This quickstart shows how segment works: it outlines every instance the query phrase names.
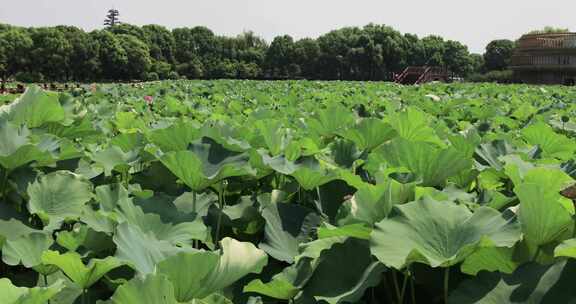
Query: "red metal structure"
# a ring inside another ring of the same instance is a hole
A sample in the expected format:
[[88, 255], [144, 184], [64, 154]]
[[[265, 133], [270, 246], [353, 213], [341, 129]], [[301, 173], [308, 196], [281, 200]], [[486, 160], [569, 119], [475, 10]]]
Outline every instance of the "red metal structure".
[[410, 66], [405, 69], [401, 74], [395, 76], [394, 79], [396, 83], [403, 84], [407, 85], [420, 84], [433, 81], [438, 81], [449, 82], [449, 73], [447, 69], [442, 67], [432, 66]]

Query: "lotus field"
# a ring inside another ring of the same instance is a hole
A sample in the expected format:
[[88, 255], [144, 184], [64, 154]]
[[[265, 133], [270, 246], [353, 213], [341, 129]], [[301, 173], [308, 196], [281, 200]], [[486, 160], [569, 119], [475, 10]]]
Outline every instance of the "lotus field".
[[407, 87], [384, 83], [288, 81], [284, 82], [229, 81], [169, 81], [135, 85], [107, 84], [87, 86], [62, 93], [46, 92], [32, 85], [22, 96], [3, 97], [0, 109], [0, 304], [43, 304], [98, 303], [102, 304], [349, 303], [576, 303], [576, 223], [575, 219], [576, 177], [576, 91], [562, 87], [479, 84], [435, 84]]

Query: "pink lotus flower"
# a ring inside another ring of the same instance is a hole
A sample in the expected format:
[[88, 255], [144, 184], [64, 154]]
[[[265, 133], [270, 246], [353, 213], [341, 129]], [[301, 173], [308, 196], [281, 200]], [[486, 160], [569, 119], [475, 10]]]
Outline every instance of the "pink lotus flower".
[[149, 96], [144, 96], [144, 99], [148, 105], [151, 105], [153, 102], [153, 97], [148, 95]]
[[91, 92], [96, 92], [97, 88], [97, 85], [94, 83], [90, 85], [90, 88]]

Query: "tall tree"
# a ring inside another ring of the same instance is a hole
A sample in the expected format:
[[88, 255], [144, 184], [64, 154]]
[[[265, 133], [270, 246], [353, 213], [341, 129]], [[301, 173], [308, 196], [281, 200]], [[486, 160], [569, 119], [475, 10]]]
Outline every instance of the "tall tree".
[[121, 43], [121, 44], [127, 55], [128, 63], [121, 68], [125, 80], [130, 80], [146, 79], [146, 74], [150, 69], [152, 62], [150, 55], [150, 51], [147, 45], [136, 37], [131, 35], [123, 34], [117, 36]]
[[294, 57], [294, 42], [292, 37], [288, 35], [276, 37], [272, 42], [266, 54], [265, 60], [266, 66], [270, 73], [274, 77], [290, 77], [292, 73], [297, 73], [291, 65], [296, 62], [293, 61]]
[[321, 52], [320, 47], [315, 39], [307, 38], [299, 40], [294, 43], [294, 55], [296, 63], [300, 66], [300, 68], [302, 75], [307, 78], [313, 78], [317, 77], [317, 68], [318, 62]]
[[486, 48], [486, 52], [484, 54], [485, 67], [487, 71], [499, 70], [503, 70], [507, 68], [510, 64], [513, 51], [515, 47], [515, 43], [510, 40], [495, 40], [490, 42]]
[[32, 63], [37, 71], [41, 73], [50, 80], [68, 80], [71, 56], [73, 52], [73, 46], [63, 33], [58, 28], [52, 27], [47, 28], [35, 28], [30, 31], [34, 46], [30, 53]]
[[175, 56], [176, 42], [173, 35], [171, 31], [162, 26], [158, 25], [146, 25], [142, 27], [147, 42], [150, 48], [150, 54], [154, 60], [159, 61], [163, 61], [170, 64], [173, 64], [175, 60]]
[[72, 47], [68, 65], [67, 78], [83, 81], [95, 80], [99, 73], [100, 63], [99, 59], [100, 45], [92, 36], [78, 28], [70, 26], [58, 26], [57, 28], [65, 37]]
[[474, 69], [473, 62], [467, 47], [459, 42], [451, 40], [445, 42], [443, 61], [446, 67], [451, 71], [461, 76], [466, 76], [473, 72]]
[[104, 25], [107, 26], [112, 27], [116, 25], [121, 23], [119, 20], [119, 15], [120, 17], [119, 11], [116, 9], [110, 9], [108, 12], [104, 21]]
[[0, 78], [5, 79], [12, 76], [18, 72], [26, 71], [30, 67], [29, 63], [30, 57], [30, 50], [34, 47], [33, 41], [29, 34], [25, 29], [17, 28], [12, 28], [0, 33]]
[[101, 30], [91, 32], [90, 35], [100, 46], [99, 50], [100, 72], [99, 78], [100, 77], [106, 80], [122, 80], [123, 69], [128, 63], [128, 55], [121, 42], [122, 41], [109, 31]]

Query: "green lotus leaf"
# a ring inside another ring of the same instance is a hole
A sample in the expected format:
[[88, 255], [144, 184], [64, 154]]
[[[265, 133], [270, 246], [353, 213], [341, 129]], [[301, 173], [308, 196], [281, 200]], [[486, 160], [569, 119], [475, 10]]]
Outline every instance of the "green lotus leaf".
[[202, 252], [182, 253], [164, 260], [158, 264], [158, 273], [165, 275], [169, 278], [175, 288], [176, 299], [181, 302], [185, 302], [195, 299], [202, 299], [231, 285], [238, 280], [251, 273], [260, 273], [268, 261], [267, 255], [250, 243], [243, 243], [230, 238], [224, 238], [221, 242], [221, 253], [207, 252]]
[[480, 207], [473, 213], [464, 206], [446, 202], [440, 202], [430, 199], [424, 199], [395, 207], [396, 213], [376, 224], [376, 228], [371, 235], [371, 251], [385, 265], [400, 269], [414, 262], [424, 263], [433, 267], [454, 265], [465, 259], [479, 246], [512, 247], [520, 238], [520, 228], [514, 217], [508, 218], [491, 208], [485, 207]]
[[317, 111], [314, 116], [307, 120], [307, 123], [310, 130], [322, 136], [331, 136], [353, 124], [354, 120], [354, 117], [349, 110], [340, 105], [333, 103], [328, 108]]
[[330, 152], [329, 154], [327, 153], [317, 155], [318, 159], [329, 163], [340, 168], [351, 169], [358, 166], [363, 160], [361, 159], [362, 155], [361, 151], [358, 150], [355, 144], [351, 141], [343, 139], [337, 138], [327, 146]]
[[266, 220], [265, 233], [265, 240], [259, 244], [259, 247], [275, 259], [291, 263], [294, 261], [294, 257], [298, 255], [299, 244], [307, 238], [303, 229], [307, 216], [313, 216], [312, 211], [302, 206], [288, 203], [271, 203], [262, 210], [262, 216]]
[[[189, 212], [184, 212], [177, 207], [175, 198], [164, 193], [159, 192], [155, 192], [151, 197], [142, 197], [136, 196], [134, 199], [134, 204], [142, 209], [146, 213], [157, 214], [161, 219], [165, 223], [179, 224], [182, 223], [193, 222], [201, 216], [205, 216], [209, 209], [210, 205], [206, 206], [205, 204], [217, 203], [217, 195], [211, 196], [203, 193], [196, 195], [196, 208], [198, 212], [204, 212], [200, 215], [193, 211]], [[194, 197], [183, 195], [178, 202], [181, 203], [183, 202], [182, 198], [194, 200]], [[206, 200], [206, 196], [210, 197], [214, 201]], [[206, 192], [209, 194], [214, 194], [211, 192]]]
[[142, 130], [146, 130], [146, 125], [145, 121], [138, 116], [136, 112], [116, 112], [114, 122], [118, 130], [123, 133], [135, 133]]
[[112, 171], [116, 169], [117, 171], [122, 172], [128, 172], [131, 166], [138, 161], [138, 152], [134, 151], [124, 152], [120, 147], [116, 146], [110, 146], [109, 148], [95, 152], [91, 154], [91, 159], [99, 166], [104, 169], [106, 176], [110, 176]]
[[411, 142], [401, 138], [397, 138], [373, 151], [370, 156], [369, 162], [375, 162], [379, 163], [381, 158], [393, 166], [407, 169], [418, 176], [422, 181], [422, 186], [442, 186], [448, 178], [457, 175], [463, 171], [471, 168], [472, 160], [453, 148], [448, 148], [442, 149], [430, 143], [424, 142]]
[[255, 126], [261, 136], [265, 145], [264, 147], [270, 152], [272, 156], [276, 156], [280, 154], [285, 149], [288, 144], [290, 140], [287, 129], [284, 128], [282, 122], [278, 120], [273, 119], [257, 120]]
[[166, 259], [158, 264], [157, 268], [157, 272], [166, 276], [173, 283], [175, 298], [180, 302], [187, 302], [195, 298], [197, 298], [202, 289], [202, 285], [211, 272], [216, 270], [221, 257], [216, 253], [203, 251], [205, 252], [182, 253]]
[[404, 111], [388, 116], [388, 123], [395, 129], [399, 136], [409, 141], [420, 142], [426, 142], [435, 144], [440, 146], [444, 146], [443, 141], [439, 138], [434, 129], [430, 127], [431, 118], [425, 113], [414, 107], [409, 107]]
[[108, 257], [104, 259], [91, 259], [87, 266], [83, 264], [82, 258], [77, 252], [68, 252], [64, 254], [48, 250], [42, 256], [42, 261], [44, 264], [57, 266], [63, 272], [75, 283], [79, 285], [83, 289], [87, 289], [95, 283], [102, 277], [110, 271], [123, 265], [121, 261], [114, 257]]
[[576, 238], [566, 240], [556, 247], [554, 251], [554, 256], [557, 257], [565, 257], [576, 258]]
[[361, 223], [359, 224], [353, 224], [341, 226], [333, 226], [327, 223], [324, 223], [323, 226], [317, 228], [318, 239], [322, 239], [336, 237], [349, 237], [353, 238], [369, 240], [372, 229]]
[[65, 125], [59, 122], [46, 123], [43, 127], [44, 130], [49, 133], [57, 136], [61, 138], [66, 138], [72, 140], [79, 138], [81, 138], [84, 140], [99, 136], [100, 132], [94, 128], [93, 121], [93, 117], [86, 115], [79, 120], [75, 121], [70, 125]]
[[[268, 287], [279, 286], [290, 287], [283, 282], [276, 283], [273, 281], [285, 281], [302, 291], [296, 298], [296, 302], [303, 301], [316, 301], [332, 303], [356, 303], [362, 296], [366, 289], [376, 285], [380, 280], [380, 275], [385, 269], [384, 265], [373, 259], [369, 247], [369, 241], [345, 237], [330, 237], [303, 244], [301, 248], [301, 253], [296, 259], [295, 264], [286, 268], [283, 272], [273, 277]], [[259, 291], [267, 292], [266, 288]], [[282, 292], [290, 291], [286, 289]]]
[[[100, 204], [101, 208], [108, 213], [103, 213], [99, 211], [86, 210], [83, 217], [94, 230], [106, 232], [109, 231], [109, 221], [122, 222], [126, 222], [138, 228], [144, 233], [152, 233], [156, 239], [174, 242], [191, 243], [190, 241], [194, 239], [204, 241], [209, 240], [209, 233], [208, 229], [201, 219], [195, 215], [192, 216], [179, 213], [176, 205], [172, 205], [166, 206], [164, 202], [154, 201], [155, 197], [150, 198], [139, 202], [141, 206], [135, 204], [130, 196], [128, 191], [120, 184], [114, 185], [104, 185], [96, 188], [96, 199]], [[146, 213], [143, 211], [141, 205], [152, 212]], [[168, 213], [172, 214], [171, 218], [168, 217]], [[179, 218], [175, 218], [176, 214]]]
[[10, 121], [17, 125], [25, 124], [31, 128], [36, 128], [41, 126], [46, 123], [53, 122], [59, 122], [65, 120], [65, 112], [58, 100], [57, 96], [48, 94], [37, 86], [29, 86], [25, 92], [21, 96], [8, 106], [6, 110]]
[[289, 282], [283, 279], [275, 278], [267, 283], [262, 282], [260, 279], [256, 279], [247, 284], [243, 289], [243, 292], [251, 292], [260, 294], [277, 299], [288, 300], [294, 298], [299, 291], [299, 289], [295, 287]]
[[8, 221], [4, 220], [0, 220], [0, 245], [3, 245], [6, 240], [17, 240], [21, 237], [34, 233], [42, 233], [42, 231], [34, 229], [26, 225], [21, 221], [17, 219], [12, 218]]
[[543, 122], [539, 122], [521, 130], [522, 136], [529, 144], [536, 145], [543, 151], [543, 156], [561, 159], [562, 160], [566, 160], [571, 158], [576, 150], [576, 143], [571, 139], [563, 135], [557, 133], [547, 124]]
[[160, 161], [176, 176], [180, 179], [194, 191], [199, 191], [223, 179], [230, 177], [253, 174], [253, 170], [249, 163], [249, 155], [245, 153], [231, 151], [209, 138], [204, 137], [202, 140], [194, 142], [188, 146], [188, 150], [168, 152], [160, 156]]
[[240, 125], [231, 121], [227, 118], [222, 119], [207, 120], [202, 127], [200, 133], [201, 137], [207, 138], [220, 145], [225, 149], [230, 151], [241, 152], [248, 150], [251, 148], [250, 144], [245, 140], [246, 134], [243, 133], [247, 131]]
[[362, 120], [354, 127], [348, 129], [340, 133], [341, 136], [354, 142], [360, 150], [365, 150], [370, 151], [372, 150], [381, 144], [395, 137], [397, 133], [390, 125], [378, 119], [372, 118], [367, 118]]
[[231, 238], [226, 237], [220, 241], [220, 246], [221, 250], [219, 254], [220, 258], [216, 269], [211, 272], [205, 282], [203, 282], [200, 294], [202, 294], [201, 298], [208, 296], [212, 292], [220, 290], [230, 285], [239, 279], [250, 273], [260, 273], [262, 269], [268, 262], [268, 257], [263, 251], [256, 248], [253, 244], [245, 242], [241, 242]]
[[21, 236], [16, 239], [11, 240], [7, 240], [2, 249], [2, 259], [6, 264], [14, 266], [20, 264], [21, 264], [28, 268], [30, 268], [42, 264], [42, 255], [44, 251], [48, 250], [54, 241], [48, 233], [35, 232]]
[[169, 257], [182, 252], [196, 251], [194, 249], [185, 247], [179, 247], [169, 241], [157, 239], [152, 232], [146, 233], [139, 228], [128, 223], [121, 223], [117, 228], [113, 238], [114, 243], [117, 245], [116, 257], [120, 260], [126, 263], [143, 275], [153, 273], [157, 264]]
[[369, 242], [355, 239], [349, 239], [342, 243], [335, 243], [330, 249], [323, 251], [317, 264], [315, 265], [313, 274], [306, 282], [303, 289], [304, 293], [311, 295], [318, 301], [324, 301], [331, 304], [346, 303], [356, 303], [363, 295], [366, 289], [377, 285], [380, 281], [381, 274], [385, 269], [384, 265], [377, 261], [373, 261], [368, 245]]
[[465, 259], [461, 266], [461, 272], [471, 275], [476, 275], [481, 271], [498, 271], [502, 273], [511, 273], [522, 263], [515, 261], [514, 256], [515, 249], [506, 247], [487, 247], [478, 249]]
[[18, 287], [14, 286], [10, 280], [6, 278], [0, 278], [0, 294], [2, 298], [2, 304], [42, 304], [46, 303], [63, 289], [64, 287], [63, 281], [58, 281], [47, 287], [38, 287], [32, 288]]
[[86, 205], [83, 210], [80, 219], [81, 222], [85, 224], [94, 231], [103, 233], [112, 234], [117, 223], [116, 220], [117, 220], [114, 213], [110, 213], [100, 210], [95, 210], [90, 206]]
[[45, 276], [44, 275], [38, 276], [38, 280], [36, 284], [37, 287], [46, 287], [56, 283], [56, 282], [63, 281], [63, 288], [60, 292], [50, 299], [50, 304], [65, 304], [74, 303], [77, 298], [83, 293], [82, 289], [55, 266], [51, 265], [52, 266], [44, 266], [47, 267], [54, 268], [54, 271], [50, 273]]
[[58, 171], [42, 176], [33, 183], [29, 185], [27, 191], [30, 198], [28, 205], [29, 211], [33, 214], [37, 214], [44, 220], [56, 221], [69, 218], [77, 218], [81, 215], [83, 207], [92, 197], [92, 185], [76, 174], [66, 171]]
[[148, 140], [158, 146], [162, 151], [166, 152], [187, 150], [189, 144], [200, 137], [200, 127], [191, 122], [180, 120], [166, 128], [159, 129], [155, 129], [147, 133]]
[[489, 143], [480, 144], [475, 150], [474, 157], [476, 162], [476, 166], [481, 168], [487, 167], [491, 167], [499, 171], [503, 169], [505, 164], [500, 160], [500, 157], [516, 152], [511, 145], [507, 142], [503, 140], [496, 140]]
[[[59, 245], [65, 248], [69, 251], [76, 251], [80, 248], [93, 252], [104, 252], [115, 249], [110, 236], [106, 233], [108, 230], [98, 232], [90, 228], [89, 226], [77, 223], [71, 231], [61, 231], [56, 233], [57, 236], [56, 241]], [[112, 232], [113, 228], [109, 231]]]
[[171, 222], [166, 223], [162, 221], [161, 215], [153, 213], [144, 213], [141, 207], [136, 205], [130, 200], [118, 200], [119, 208], [115, 213], [119, 222], [126, 222], [138, 228], [144, 233], [152, 233], [156, 239], [168, 241], [174, 243], [179, 243], [183, 244], [188, 243], [192, 240], [197, 240], [206, 241], [210, 238], [208, 229], [200, 217], [190, 221], [185, 221], [175, 224]]
[[217, 203], [217, 195], [210, 193], [198, 193], [186, 192], [174, 200], [174, 204], [179, 212], [188, 214], [193, 213], [200, 217], [207, 216], [210, 206]]
[[571, 228], [573, 225], [572, 215], [574, 214], [574, 207], [571, 201], [561, 196], [559, 192], [572, 182], [571, 178], [561, 171], [557, 169], [541, 168], [536, 168], [527, 172], [522, 183], [516, 186], [514, 190], [520, 201], [519, 220], [520, 220], [525, 239], [532, 244], [537, 246], [546, 244], [555, 240], [564, 232]]
[[212, 294], [202, 299], [195, 299], [190, 302], [192, 304], [233, 304], [233, 302], [224, 296], [220, 294]]
[[149, 274], [144, 279], [137, 277], [124, 284], [119, 287], [109, 301], [112, 304], [179, 304], [179, 302], [175, 300], [174, 288], [171, 282], [165, 276], [158, 274]]
[[390, 177], [386, 177], [375, 185], [363, 183], [361, 188], [353, 195], [351, 199], [344, 203], [343, 208], [348, 210], [347, 214], [342, 218], [338, 222], [345, 223], [363, 222], [371, 225], [387, 217], [394, 205], [406, 203], [414, 198], [415, 182], [404, 184]]
[[0, 165], [6, 169], [11, 170], [15, 169], [33, 161], [45, 160], [53, 161], [54, 159], [53, 151], [59, 148], [57, 141], [56, 146], [52, 145], [56, 142], [50, 142], [46, 141], [38, 143], [31, 140], [30, 132], [25, 126], [19, 127], [12, 123], [0, 120]]
[[133, 204], [128, 191], [123, 185], [117, 184], [111, 184], [107, 185], [102, 185], [95, 188], [95, 197], [96, 201], [100, 204], [101, 209], [108, 212], [112, 212], [128, 204]]
[[572, 261], [559, 261], [554, 264], [544, 266], [536, 264], [526, 264], [520, 267], [512, 275], [485, 272], [481, 272], [477, 277], [464, 282], [454, 291], [450, 295], [448, 303], [469, 304], [508, 303], [572, 303], [576, 297], [576, 291], [573, 287], [572, 283], [576, 275], [576, 264]]
[[336, 236], [338, 237], [333, 237], [314, 240], [300, 245], [300, 254], [295, 258], [295, 262], [299, 262], [301, 260], [306, 259], [310, 259], [314, 260], [319, 258], [321, 256], [322, 252], [331, 248], [336, 244], [345, 243], [348, 239], [348, 237], [342, 236]]
[[521, 184], [526, 174], [536, 166], [534, 164], [524, 160], [517, 155], [510, 155], [502, 157], [502, 158], [505, 163], [504, 172], [513, 183], [515, 185]]
[[271, 157], [267, 155], [265, 151], [259, 151], [264, 163], [269, 166], [274, 170], [280, 173], [293, 176], [297, 180], [301, 187], [307, 190], [311, 190], [317, 187], [339, 178], [339, 173], [337, 170], [326, 167], [325, 163], [319, 161], [312, 156], [302, 157], [293, 162], [288, 160], [283, 156]]

